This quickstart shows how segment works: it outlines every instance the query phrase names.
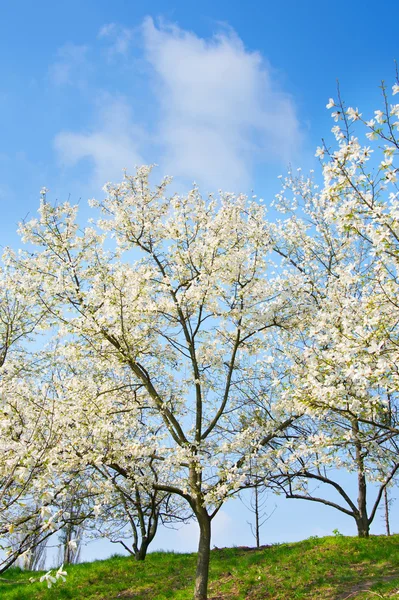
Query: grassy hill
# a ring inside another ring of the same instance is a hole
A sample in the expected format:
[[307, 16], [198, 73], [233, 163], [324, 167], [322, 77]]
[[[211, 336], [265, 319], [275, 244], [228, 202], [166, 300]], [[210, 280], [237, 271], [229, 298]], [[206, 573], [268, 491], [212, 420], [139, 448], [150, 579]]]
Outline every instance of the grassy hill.
[[[241, 548], [216, 549], [212, 550], [209, 598], [213, 600], [236, 600], [240, 599], [257, 600], [271, 599], [288, 600], [296, 599], [329, 600], [391, 598], [399, 589], [399, 536], [386, 537], [374, 536], [369, 539], [339, 537], [313, 538], [297, 543], [275, 545], [257, 550]], [[60, 600], [65, 599], [84, 600], [130, 600], [191, 600], [195, 567], [195, 554], [151, 553], [144, 563], [138, 563], [129, 557], [115, 557], [105, 560], [68, 567], [67, 583], [58, 583], [49, 590], [44, 583], [0, 583], [0, 600]], [[3, 577], [16, 582], [26, 582], [32, 574], [11, 568]]]

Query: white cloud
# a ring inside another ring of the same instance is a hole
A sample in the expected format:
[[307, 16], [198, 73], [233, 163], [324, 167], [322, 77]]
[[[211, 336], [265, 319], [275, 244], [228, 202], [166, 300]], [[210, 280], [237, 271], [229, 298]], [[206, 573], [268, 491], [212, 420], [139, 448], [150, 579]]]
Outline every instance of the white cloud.
[[69, 42], [59, 49], [57, 53], [57, 60], [50, 66], [49, 71], [50, 77], [53, 83], [60, 86], [65, 85], [78, 85], [84, 83], [89, 65], [87, 58], [88, 48], [86, 45], [76, 45]]
[[100, 38], [104, 37], [108, 37], [114, 34], [117, 29], [117, 25], [114, 23], [110, 23], [101, 27], [98, 33], [98, 37]]
[[92, 160], [93, 166], [92, 183], [102, 187], [106, 181], [118, 181], [122, 179], [124, 167], [129, 172], [133, 172], [136, 165], [140, 165], [144, 162], [139, 150], [140, 142], [144, 134], [133, 122], [130, 108], [124, 99], [112, 99], [105, 95], [101, 101], [98, 110], [98, 126], [87, 132], [79, 133], [65, 131], [60, 133], [56, 136], [54, 144], [61, 164], [65, 166], [75, 166], [81, 159], [88, 158]]
[[291, 98], [283, 92], [273, 78], [270, 66], [264, 61], [259, 53], [246, 50], [242, 42], [234, 32], [230, 31], [218, 34], [209, 40], [205, 40], [192, 33], [170, 25], [155, 26], [151, 18], [147, 18], [143, 25], [144, 45], [147, 58], [155, 73], [155, 89], [162, 111], [159, 127], [160, 139], [164, 146], [164, 166], [168, 172], [200, 181], [211, 187], [238, 187], [248, 185], [254, 164], [268, 161], [289, 162], [299, 147], [301, 138], [294, 104]]
[[[134, 57], [130, 48], [134, 31], [110, 22], [99, 30], [98, 37], [107, 40], [107, 59], [112, 58], [112, 71], [121, 67], [120, 88], [125, 94], [124, 80], [129, 72], [129, 81], [125, 83], [141, 96], [136, 105], [134, 96], [122, 101], [109, 93], [99, 113], [96, 126], [88, 132], [62, 132], [56, 137], [55, 146], [63, 165], [73, 165], [85, 157], [92, 159], [96, 183], [119, 176], [124, 165], [131, 171], [134, 165], [143, 162], [156, 162], [160, 164], [160, 176], [166, 173], [185, 181], [196, 181], [206, 189], [247, 190], [256, 166], [267, 163], [276, 163], [283, 167], [293, 160], [300, 147], [301, 135], [293, 99], [284, 92], [276, 81], [271, 68], [258, 52], [249, 51], [234, 32], [226, 30], [206, 40], [172, 25], [155, 26], [151, 18], [146, 18], [141, 27], [141, 50], [147, 65], [146, 78], [143, 80], [143, 61], [137, 61], [137, 46]], [[86, 47], [74, 47], [69, 45], [62, 50], [57, 73], [58, 81], [69, 82], [73, 65], [85, 57]], [[143, 112], [132, 116], [131, 109], [139, 106]], [[130, 70], [124, 69], [129, 60]]]
[[105, 25], [99, 30], [98, 37], [107, 39], [110, 43], [108, 50], [108, 58], [112, 58], [118, 55], [127, 55], [130, 47], [133, 36], [133, 29], [123, 27], [114, 23], [110, 23]]

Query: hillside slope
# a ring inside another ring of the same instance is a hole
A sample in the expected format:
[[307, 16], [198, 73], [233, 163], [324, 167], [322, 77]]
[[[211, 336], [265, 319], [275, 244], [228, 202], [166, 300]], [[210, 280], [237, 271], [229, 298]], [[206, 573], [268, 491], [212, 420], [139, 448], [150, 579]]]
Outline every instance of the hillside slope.
[[[328, 600], [391, 598], [399, 589], [399, 535], [389, 537], [373, 536], [369, 539], [362, 539], [343, 537], [311, 538], [302, 542], [270, 546], [257, 550], [242, 548], [216, 549], [212, 551], [209, 598], [213, 600], [262, 600], [266, 599], [285, 600], [299, 599]], [[60, 600], [64, 599], [83, 600], [112, 600], [116, 599], [155, 600], [191, 600], [195, 567], [195, 555], [157, 552], [149, 555], [145, 563], [138, 563], [129, 557], [119, 557], [69, 567], [67, 583], [58, 583], [49, 590], [44, 583], [25, 583], [32, 574], [13, 569], [3, 576], [9, 580], [21, 583], [0, 583], [0, 599], [5, 600]]]

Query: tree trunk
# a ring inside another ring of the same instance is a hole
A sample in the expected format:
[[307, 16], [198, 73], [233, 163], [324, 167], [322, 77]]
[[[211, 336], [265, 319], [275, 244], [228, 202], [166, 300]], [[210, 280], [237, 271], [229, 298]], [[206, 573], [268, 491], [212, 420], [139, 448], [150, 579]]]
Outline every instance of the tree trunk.
[[358, 531], [358, 537], [364, 538], [368, 538], [369, 536], [369, 529], [370, 529], [367, 517], [365, 518], [361, 516], [360, 516], [356, 518], [357, 529]]
[[358, 500], [358, 514], [356, 520], [358, 531], [358, 537], [369, 537], [369, 529], [370, 527], [367, 513], [366, 496], [366, 482], [365, 478], [364, 473], [360, 472], [358, 474], [358, 493], [359, 491]]
[[200, 530], [200, 534], [198, 550], [196, 574], [195, 585], [194, 600], [207, 600], [208, 577], [209, 573], [210, 552], [211, 534], [211, 521], [205, 510], [204, 510], [197, 514], [196, 515]]
[[389, 536], [391, 535], [390, 532], [389, 512], [389, 502], [387, 489], [385, 486], [384, 493], [385, 515], [386, 535]]
[[358, 508], [357, 515], [355, 516], [358, 532], [358, 536], [364, 538], [368, 538], [370, 525], [367, 513], [367, 483], [365, 475], [363, 450], [359, 434], [359, 424], [355, 419], [352, 423], [352, 431], [354, 434], [355, 439], [356, 457], [358, 480]]
[[144, 549], [142, 548], [141, 547], [139, 552], [135, 554], [135, 560], [138, 561], [144, 561], [146, 557], [147, 549], [147, 548]]
[[255, 517], [256, 543], [256, 547], [259, 548], [260, 546], [260, 534], [259, 513], [259, 501], [258, 486], [255, 486]]
[[145, 560], [149, 544], [150, 543], [146, 541], [148, 540], [142, 540], [140, 547], [136, 553], [135, 551], [135, 557], [136, 561], [143, 561]]

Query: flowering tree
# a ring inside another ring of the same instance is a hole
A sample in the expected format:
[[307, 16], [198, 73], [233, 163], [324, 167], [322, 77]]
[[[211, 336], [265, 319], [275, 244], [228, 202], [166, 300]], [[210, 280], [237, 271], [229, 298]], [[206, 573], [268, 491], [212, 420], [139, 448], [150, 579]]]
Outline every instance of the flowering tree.
[[[23, 284], [18, 273], [17, 274], [11, 265], [12, 256], [8, 252], [3, 255], [3, 263], [0, 267], [0, 369], [4, 367], [7, 358], [11, 352], [15, 355], [21, 356], [24, 348], [24, 343], [40, 324], [43, 318], [43, 312], [24, 291], [29, 287], [29, 283], [25, 280]], [[1, 370], [2, 377], [5, 370]]]
[[[251, 463], [268, 470], [280, 459], [300, 462], [294, 473], [315, 479], [322, 464], [332, 464], [331, 443], [336, 449], [334, 460], [346, 460], [347, 467], [356, 471], [365, 506], [366, 461], [375, 473], [389, 473], [381, 482], [381, 494], [396, 472], [397, 401], [398, 387], [398, 195], [394, 162], [397, 154], [398, 105], [389, 106], [387, 92], [383, 87], [384, 107], [367, 122], [357, 110], [331, 100], [338, 150], [330, 150], [326, 144], [316, 152], [322, 162], [324, 184], [320, 189], [313, 179], [289, 174], [275, 204], [282, 218], [273, 225], [267, 221], [262, 204], [229, 194], [203, 199], [195, 187], [187, 196], [165, 196], [168, 179], [152, 189], [149, 183], [150, 169], [145, 166], [119, 184], [106, 186], [106, 199], [91, 204], [102, 213], [96, 224], [80, 230], [76, 222], [77, 208], [66, 203], [53, 208], [43, 195], [39, 219], [21, 225], [22, 238], [39, 249], [19, 256], [17, 269], [57, 338], [59, 372], [52, 384], [58, 397], [54, 419], [62, 440], [52, 454], [53, 475], [90, 468], [114, 484], [167, 497], [172, 493], [188, 503], [199, 524], [200, 532], [195, 598], [206, 598], [211, 522], [226, 498], [248, 483]], [[306, 458], [292, 444], [290, 427], [304, 414], [303, 431], [310, 425]], [[381, 161], [352, 134], [357, 125], [365, 126], [370, 143], [377, 140]], [[349, 504], [353, 516], [360, 512], [364, 533], [373, 515]], [[284, 471], [291, 486], [292, 470]]]
[[30, 561], [27, 553], [33, 554], [33, 549], [44, 545], [48, 532], [40, 513], [42, 505], [37, 502], [36, 494], [44, 492], [39, 483], [46, 455], [53, 437], [49, 423], [49, 413], [40, 406], [39, 398], [45, 398], [47, 391], [36, 382], [36, 374], [42, 360], [36, 354], [34, 362], [28, 350], [30, 338], [40, 326], [43, 319], [43, 312], [26, 291], [29, 282], [22, 283], [20, 276], [12, 267], [10, 263], [12, 257], [5, 252], [4, 262], [0, 269], [0, 442], [0, 528], [1, 548], [4, 553], [0, 567], [1, 573], [17, 560], [20, 555], [25, 553], [25, 563]]
[[[58, 400], [55, 387], [45, 375], [46, 362], [40, 354], [36, 353], [34, 363], [26, 364], [22, 368], [19, 361], [13, 362], [9, 356], [1, 385], [2, 418], [0, 423], [2, 451], [1, 460], [1, 494], [0, 527], [1, 548], [4, 552], [0, 568], [1, 572], [5, 571], [21, 556], [28, 565], [33, 559], [36, 548], [43, 547], [50, 536], [68, 523], [70, 518], [65, 509], [65, 500], [68, 496], [71, 484], [77, 476], [76, 472], [69, 472], [55, 468], [59, 461], [61, 434], [56, 422], [56, 405]], [[42, 376], [38, 377], [38, 367]]]
[[91, 509], [90, 502], [92, 498], [92, 493], [87, 493], [87, 487], [84, 483], [84, 477], [90, 476], [90, 473], [84, 472], [82, 473], [74, 473], [74, 477], [71, 483], [68, 487], [68, 493], [62, 500], [61, 509], [64, 523], [58, 532], [58, 548], [59, 562], [64, 565], [75, 564], [79, 562], [83, 543], [84, 529], [87, 520], [94, 513]]
[[[120, 543], [138, 560], [144, 560], [149, 546], [155, 537], [160, 519], [163, 523], [184, 522], [190, 518], [185, 501], [155, 489], [154, 484], [159, 478], [158, 474], [159, 458], [148, 454], [148, 449], [138, 456], [137, 449], [162, 436], [160, 427], [148, 419], [148, 405], [139, 405], [138, 392], [140, 388], [129, 375], [129, 370], [118, 368], [113, 370], [108, 361], [93, 361], [93, 357], [79, 355], [79, 362], [70, 360], [76, 353], [75, 343], [58, 346], [54, 361], [57, 366], [57, 378], [52, 382], [58, 396], [56, 422], [64, 424], [63, 433], [59, 441], [55, 469], [72, 477], [68, 496], [63, 495], [56, 503], [66, 523], [61, 533], [65, 539], [65, 565], [69, 562], [68, 557], [75, 549], [69, 539], [80, 542], [85, 529], [89, 538], [106, 537], [115, 543]], [[127, 458], [136, 458], [122, 465], [115, 459], [122, 453]], [[132, 548], [125, 540], [133, 538]], [[77, 405], [75, 397], [80, 397], [81, 402]], [[132, 447], [135, 455], [129, 453]]]
[[[187, 196], [164, 197], [168, 179], [152, 190], [148, 181], [150, 169], [144, 167], [118, 185], [107, 185], [105, 201], [91, 203], [104, 214], [97, 223], [101, 233], [91, 226], [80, 231], [76, 222], [77, 209], [67, 203], [54, 208], [43, 199], [39, 218], [20, 227], [24, 240], [41, 248], [20, 258], [19, 268], [34, 278], [37, 301], [47, 308], [64, 341], [70, 364], [96, 363], [96, 373], [106, 373], [110, 368], [120, 381], [117, 389], [94, 379], [74, 395], [75, 378], [64, 385], [64, 399], [59, 405], [59, 417], [72, 442], [62, 450], [62, 461], [76, 461], [79, 453], [86, 462], [108, 465], [122, 475], [152, 458], [157, 464], [157, 479], [152, 482], [154, 489], [186, 500], [200, 527], [195, 599], [206, 599], [210, 550], [211, 522], [227, 497], [243, 486], [250, 458], [266, 449], [270, 441], [297, 419], [288, 402], [275, 406], [268, 396], [255, 399], [267, 406], [267, 419], [260, 421], [251, 409], [253, 382], [263, 375], [262, 364], [269, 356], [270, 332], [280, 327], [292, 327], [308, 304], [308, 287], [295, 272], [276, 273], [273, 263], [273, 248], [264, 209], [257, 203], [228, 194], [203, 199], [195, 187]], [[128, 434], [139, 425], [143, 431], [138, 441]], [[90, 432], [91, 445], [81, 433]], [[116, 247], [112, 250], [109, 239], [115, 239]]]
[[48, 538], [65, 524], [63, 500], [75, 475], [61, 471], [55, 472], [52, 466], [56, 461], [61, 436], [56, 421], [57, 388], [53, 383], [56, 375], [54, 353], [48, 349], [38, 351], [40, 331], [50, 324], [46, 321], [44, 308], [38, 304], [29, 292], [31, 281], [28, 274], [25, 278], [11, 266], [15, 258], [10, 252], [6, 252], [0, 274], [0, 441], [0, 545], [2, 552], [0, 572], [4, 572], [18, 560], [28, 568], [37, 568], [42, 560]]
[[[364, 120], [358, 109], [347, 108], [342, 100], [330, 100], [327, 106], [335, 109], [332, 116], [337, 123], [332, 130], [338, 143], [338, 150], [330, 150], [325, 142], [316, 154], [321, 159], [324, 182], [321, 189], [313, 179], [289, 174], [277, 199], [276, 208], [290, 216], [275, 228], [276, 249], [284, 261], [292, 265], [310, 285], [317, 309], [306, 318], [291, 336], [280, 336], [281, 351], [290, 365], [290, 391], [308, 415], [310, 430], [305, 428], [303, 446], [289, 447], [290, 461], [295, 457], [293, 470], [286, 464], [285, 488], [291, 497], [314, 497], [310, 494], [292, 490], [294, 475], [320, 481], [334, 486], [345, 501], [345, 511], [357, 520], [359, 534], [365, 535], [384, 491], [397, 472], [398, 398], [398, 309], [398, 193], [394, 163], [398, 149], [399, 105], [390, 105], [387, 90], [383, 84], [383, 109], [375, 111], [374, 119]], [[322, 473], [323, 466], [335, 463], [344, 464], [347, 469], [357, 471], [359, 495], [357, 507], [334, 480]], [[380, 485], [375, 504], [368, 516], [366, 508], [367, 479], [378, 481]], [[363, 146], [354, 134], [358, 126], [364, 126], [366, 136], [377, 147]], [[391, 92], [399, 93], [398, 81]]]
[[[399, 213], [396, 160], [398, 152], [399, 104], [390, 104], [387, 88], [382, 84], [383, 107], [375, 112], [370, 120], [364, 119], [358, 109], [347, 107], [340, 97], [337, 102], [331, 99], [326, 107], [335, 109], [332, 115], [337, 124], [332, 129], [338, 145], [337, 150], [329, 149], [326, 143], [316, 152], [321, 160], [324, 184], [320, 189], [309, 179], [288, 177], [282, 199], [288, 189], [301, 201], [308, 213], [311, 206], [313, 225], [319, 239], [324, 235], [324, 255], [313, 251], [313, 259], [306, 258], [306, 275], [314, 280], [313, 273], [309, 275], [309, 265], [318, 261], [325, 274], [321, 308], [318, 318], [308, 332], [313, 341], [308, 350], [308, 390], [312, 390], [312, 402], [342, 410], [366, 423], [375, 424], [397, 434], [398, 349], [398, 276], [399, 239], [398, 224]], [[361, 138], [354, 136], [360, 128], [371, 145], [362, 145]], [[351, 388], [349, 403], [341, 402], [348, 395], [345, 391], [350, 383]], [[393, 96], [399, 92], [399, 85], [397, 80], [392, 89]], [[341, 384], [342, 394], [334, 394], [334, 386], [339, 392]], [[341, 403], [334, 401], [340, 395]]]

